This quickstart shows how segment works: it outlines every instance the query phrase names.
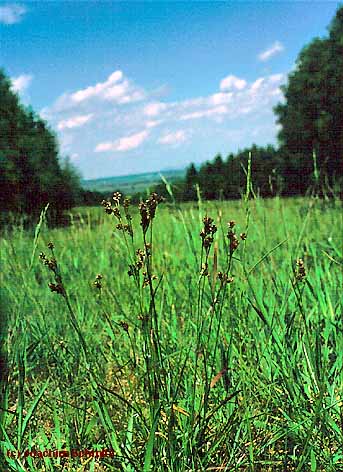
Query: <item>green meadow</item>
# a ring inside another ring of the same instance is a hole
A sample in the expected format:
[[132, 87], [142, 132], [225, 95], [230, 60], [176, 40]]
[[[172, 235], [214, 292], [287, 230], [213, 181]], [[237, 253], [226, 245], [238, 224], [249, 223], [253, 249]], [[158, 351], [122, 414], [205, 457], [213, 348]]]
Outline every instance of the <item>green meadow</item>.
[[[2, 447], [1, 471], [93, 471], [153, 472], [210, 471], [343, 471], [343, 409], [342, 210], [340, 200], [312, 198], [245, 199], [228, 202], [200, 202], [180, 205], [150, 200], [139, 209], [112, 200], [112, 207], [73, 210], [70, 227], [48, 229], [43, 213], [35, 231], [18, 227], [3, 233], [1, 253], [2, 262], [3, 362], [6, 371], [1, 413]], [[68, 451], [69, 457], [53, 457], [53, 452]]]

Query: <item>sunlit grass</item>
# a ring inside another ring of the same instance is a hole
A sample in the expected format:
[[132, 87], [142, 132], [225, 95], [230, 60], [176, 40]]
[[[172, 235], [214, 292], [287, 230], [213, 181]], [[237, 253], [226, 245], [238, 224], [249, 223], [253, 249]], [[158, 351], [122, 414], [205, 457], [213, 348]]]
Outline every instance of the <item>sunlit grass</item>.
[[[122, 232], [115, 230], [115, 220], [100, 208], [74, 210], [71, 227], [50, 230], [42, 223], [36, 244], [33, 233], [19, 229], [4, 236], [2, 243], [3, 303], [8, 319], [9, 378], [2, 415], [4, 460], [3, 470], [32, 471], [76, 470], [131, 471], [254, 470], [342, 471], [343, 362], [341, 207], [339, 201], [312, 199], [276, 199], [186, 204], [180, 206], [165, 204], [159, 206], [153, 225], [152, 271], [156, 276], [154, 301], [156, 309], [158, 336], [157, 347], [151, 341], [153, 334], [144, 328], [144, 317], [149, 310], [151, 298], [148, 288], [137, 287], [127, 271], [134, 251], [127, 247]], [[7, 450], [48, 449], [102, 449], [106, 447], [114, 450], [116, 457], [99, 459], [23, 458], [7, 458]], [[47, 243], [52, 241], [70, 305], [69, 309], [64, 298], [50, 291], [47, 284], [53, 281], [52, 273], [39, 261], [39, 252], [49, 253]], [[202, 241], [200, 234], [205, 214], [212, 217], [217, 228], [208, 258], [208, 276], [201, 276]], [[241, 240], [228, 268], [227, 223], [234, 219], [236, 234], [247, 233], [247, 240]], [[138, 209], [132, 210], [135, 235], [134, 248], [144, 249]], [[227, 271], [234, 280], [221, 291], [218, 273]], [[303, 261], [307, 277], [296, 279], [296, 262], [299, 258]], [[158, 398], [153, 399], [149, 392], [149, 380], [158, 390]], [[97, 273], [102, 275], [100, 291], [93, 285]], [[75, 328], [71, 316], [75, 317], [80, 334]], [[83, 352], [81, 338], [87, 348]]]

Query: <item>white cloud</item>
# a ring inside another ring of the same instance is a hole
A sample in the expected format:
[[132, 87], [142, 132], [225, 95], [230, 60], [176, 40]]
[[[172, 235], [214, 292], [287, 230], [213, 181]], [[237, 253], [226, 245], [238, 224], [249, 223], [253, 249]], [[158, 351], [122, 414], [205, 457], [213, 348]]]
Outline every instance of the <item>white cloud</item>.
[[218, 106], [214, 108], [206, 109], [199, 110], [191, 113], [185, 114], [180, 117], [181, 120], [186, 120], [195, 119], [214, 116], [223, 115], [228, 113], [228, 107], [227, 107], [223, 105], [222, 106]]
[[29, 74], [23, 74], [19, 76], [11, 79], [12, 85], [12, 90], [16, 92], [21, 93], [25, 92], [26, 90], [30, 85], [32, 81], [33, 76]]
[[258, 92], [260, 89], [265, 79], [263, 77], [254, 81], [250, 88], [250, 91], [254, 93]]
[[57, 126], [59, 130], [68, 129], [70, 129], [83, 126], [83, 125], [91, 120], [93, 116], [93, 114], [89, 114], [85, 115], [81, 115], [75, 116], [65, 120], [60, 121]]
[[129, 136], [123, 137], [113, 142], [108, 142], [100, 143], [96, 146], [95, 151], [96, 152], [119, 151], [127, 151], [138, 147], [146, 140], [149, 135], [149, 131], [145, 130], [138, 133]]
[[70, 97], [73, 102], [80, 103], [90, 99], [91, 98], [96, 97], [107, 100], [114, 100], [118, 101], [126, 94], [129, 88], [129, 82], [125, 79], [122, 83], [118, 85], [118, 83], [123, 79], [123, 75], [122, 71], [118, 70], [111, 74], [105, 82], [100, 82], [93, 86], [90, 86], [86, 88], [73, 93]]
[[53, 111], [58, 112], [62, 112], [74, 108], [78, 105], [89, 105], [91, 103], [95, 104], [101, 102], [108, 102], [118, 104], [125, 104], [139, 101], [145, 99], [145, 94], [143, 90], [133, 85], [128, 79], [124, 78], [122, 71], [117, 70], [108, 77], [106, 81], [98, 83], [72, 93], [63, 94], [55, 103], [53, 107]]
[[210, 95], [209, 102], [214, 105], [219, 105], [226, 104], [230, 102], [233, 96], [233, 94], [231, 93], [225, 93], [219, 92], [221, 93], [216, 93], [211, 96]]
[[235, 89], [238, 90], [242, 90], [246, 87], [247, 83], [244, 79], [241, 79], [233, 75], [230, 75], [221, 80], [220, 85], [220, 90], [224, 91], [225, 90]]
[[149, 128], [147, 129], [153, 128], [159, 125], [164, 121], [162, 120], [148, 120], [145, 124], [146, 128]]
[[187, 137], [185, 131], [181, 130], [178, 130], [178, 131], [166, 133], [158, 140], [158, 143], [166, 145], [178, 145], [186, 141]]
[[27, 11], [25, 6], [18, 4], [13, 4], [15, 3], [11, 4], [8, 4], [0, 7], [0, 23], [2, 23], [8, 25], [10, 25], [21, 22], [23, 16], [26, 12]]
[[116, 110], [114, 106], [122, 106], [141, 101], [145, 99], [145, 92], [142, 88], [138, 87], [125, 77], [122, 71], [116, 70], [104, 81], [73, 92], [66, 92], [59, 96], [51, 106], [44, 108], [40, 111], [41, 115], [46, 119], [56, 121], [66, 120], [70, 113], [81, 115], [92, 113], [99, 116], [110, 112], [114, 114]]
[[144, 107], [144, 113], [146, 116], [153, 117], [157, 116], [168, 107], [167, 106], [165, 103], [159, 102], [155, 102], [157, 103], [150, 103]]
[[258, 59], [263, 62], [267, 61], [274, 56], [284, 50], [284, 46], [278, 41], [275, 41], [273, 45], [258, 55]]
[[274, 74], [270, 76], [269, 77], [269, 81], [272, 83], [277, 83], [283, 80], [284, 76], [285, 75], [280, 73], [278, 74]]

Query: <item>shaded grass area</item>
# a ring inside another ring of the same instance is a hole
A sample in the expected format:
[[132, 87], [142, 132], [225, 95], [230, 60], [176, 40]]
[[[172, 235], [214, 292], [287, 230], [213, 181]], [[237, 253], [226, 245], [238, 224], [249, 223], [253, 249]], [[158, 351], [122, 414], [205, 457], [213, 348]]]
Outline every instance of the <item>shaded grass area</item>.
[[[1, 470], [26, 471], [201, 471], [205, 470], [284, 471], [343, 471], [343, 391], [342, 228], [341, 202], [311, 198], [276, 199], [159, 206], [145, 233], [141, 212], [131, 208], [133, 237], [115, 228], [119, 220], [100, 209], [74, 211], [74, 223], [67, 229], [48, 229], [42, 221], [35, 235], [19, 229], [2, 239], [3, 308], [8, 324], [3, 353], [8, 369], [1, 410], [3, 462]], [[114, 457], [52, 458], [23, 457], [26, 450], [86, 450], [114, 450]], [[55, 258], [66, 295], [51, 292], [46, 284], [56, 282], [56, 274], [38, 260], [42, 250], [48, 258]], [[234, 220], [231, 230], [240, 244], [232, 251], [227, 222]], [[211, 232], [203, 221], [206, 214], [218, 230]], [[46, 246], [51, 240], [55, 244], [51, 254]], [[19, 459], [14, 457], [19, 449], [23, 453]], [[131, 264], [133, 276], [127, 275]], [[203, 240], [214, 237], [207, 245]]]

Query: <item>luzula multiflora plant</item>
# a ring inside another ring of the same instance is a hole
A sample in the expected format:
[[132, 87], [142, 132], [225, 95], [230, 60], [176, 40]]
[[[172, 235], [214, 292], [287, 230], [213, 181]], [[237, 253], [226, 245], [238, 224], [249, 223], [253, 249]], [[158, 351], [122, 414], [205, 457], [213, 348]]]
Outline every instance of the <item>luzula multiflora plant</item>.
[[[220, 271], [217, 270], [218, 258], [218, 245], [214, 246], [214, 240], [217, 229], [213, 219], [207, 216], [203, 220], [203, 228], [200, 233], [202, 242], [201, 251], [201, 264], [198, 291], [196, 334], [196, 345], [194, 365], [193, 392], [193, 403], [191, 407], [193, 428], [197, 431], [196, 444], [204, 444], [206, 435], [209, 431], [209, 425], [213, 416], [213, 406], [210, 401], [211, 389], [222, 379], [226, 392], [226, 396], [217, 409], [223, 407], [237, 392], [230, 392], [226, 378], [228, 366], [226, 365], [225, 356], [220, 356], [220, 350], [224, 353], [221, 337], [221, 330], [223, 311], [231, 304], [231, 288], [227, 289], [234, 281], [232, 274], [232, 267], [234, 255], [239, 246], [240, 241], [235, 232], [235, 224], [233, 220], [229, 222], [226, 237], [229, 243], [226, 247], [226, 256], [224, 268]], [[209, 306], [205, 306], [204, 297], [206, 290], [206, 284], [211, 294], [211, 300]], [[214, 247], [213, 262], [213, 267], [210, 267], [210, 255], [212, 247]], [[245, 240], [247, 235], [241, 232], [240, 239]], [[197, 454], [201, 455], [205, 452], [198, 449]], [[200, 406], [198, 397], [201, 392]], [[202, 385], [200, 393], [199, 384]], [[188, 451], [193, 455], [193, 451]]]
[[[139, 295], [140, 312], [139, 319], [142, 323], [143, 343], [143, 355], [145, 362], [145, 376], [147, 380], [148, 402], [151, 408], [152, 417], [156, 417], [156, 410], [160, 409], [159, 402], [161, 395], [161, 389], [166, 385], [163, 376], [163, 362], [161, 348], [161, 339], [159, 333], [159, 323], [155, 300], [158, 287], [158, 278], [153, 272], [153, 223], [158, 205], [164, 199], [153, 192], [147, 200], [139, 204], [141, 235], [135, 234], [132, 224], [132, 217], [130, 213], [130, 202], [127, 198], [122, 201], [122, 195], [117, 191], [113, 196], [113, 202], [103, 200], [102, 204], [106, 213], [113, 216], [118, 222], [115, 228], [123, 233], [130, 260], [127, 274], [133, 278]], [[143, 248], [136, 248], [136, 240], [140, 235], [143, 240]], [[149, 295], [144, 294], [148, 290]]]
[[[186, 446], [181, 439], [186, 457], [200, 457], [205, 454], [204, 443], [216, 412], [235, 396], [237, 392], [231, 391], [226, 376], [228, 367], [222, 352], [221, 328], [223, 314], [230, 305], [231, 291], [230, 287], [234, 280], [232, 273], [233, 260], [241, 239], [246, 240], [246, 234], [242, 233], [239, 238], [236, 234], [234, 221], [229, 221], [226, 235], [226, 255], [223, 268], [218, 271], [218, 245], [214, 250], [214, 261], [212, 266], [211, 252], [215, 244], [215, 237], [218, 231], [213, 219], [207, 215], [203, 219], [203, 227], [200, 233], [201, 243], [201, 251], [196, 309], [197, 314], [194, 351], [189, 350], [185, 356], [183, 366], [187, 364], [193, 374], [189, 379], [183, 379], [183, 368], [169, 385], [176, 384], [171, 393], [167, 389], [166, 367], [162, 349], [164, 333], [160, 333], [160, 325], [156, 308], [156, 291], [160, 280], [154, 285], [156, 277], [153, 273], [153, 224], [157, 206], [163, 200], [154, 193], [145, 201], [139, 204], [140, 223], [143, 248], [137, 248], [135, 244], [137, 237], [133, 228], [127, 199], [121, 205], [121, 196], [117, 192], [113, 197], [113, 202], [103, 202], [106, 213], [113, 216], [118, 222], [115, 227], [122, 232], [126, 242], [130, 257], [128, 275], [135, 281], [140, 297], [141, 314], [139, 318], [142, 322], [143, 344], [143, 355], [145, 362], [145, 376], [147, 380], [148, 403], [150, 408], [152, 431], [157, 425], [156, 418], [163, 412], [169, 411], [169, 418], [165, 427], [169, 443], [175, 442], [177, 423], [175, 419], [175, 405], [181, 402], [187, 407], [185, 419], [188, 424], [186, 428], [192, 432]], [[215, 408], [211, 396], [212, 389], [222, 379], [225, 386], [225, 396]], [[190, 381], [190, 395], [184, 398], [184, 392], [180, 386]], [[169, 372], [169, 380], [175, 375]], [[211, 294], [209, 302], [207, 294]]]
[[[218, 231], [213, 219], [208, 216], [203, 217], [203, 227], [200, 233], [201, 249], [196, 309], [197, 317], [195, 327], [194, 345], [188, 347], [181, 364], [182, 368], [170, 373], [167, 346], [169, 342], [161, 326], [156, 305], [156, 294], [162, 279], [154, 274], [153, 259], [154, 250], [153, 227], [157, 208], [163, 199], [154, 192], [149, 198], [139, 204], [140, 232], [133, 224], [129, 199], [123, 199], [120, 193], [116, 192], [111, 201], [102, 201], [105, 212], [114, 219], [114, 229], [122, 233], [127, 248], [129, 260], [127, 273], [136, 287], [140, 310], [137, 314], [141, 329], [142, 341], [135, 353], [135, 345], [130, 336], [131, 327], [129, 322], [123, 320], [118, 324], [129, 336], [134, 357], [133, 368], [144, 369], [144, 384], [139, 385], [144, 393], [144, 401], [150, 413], [150, 438], [154, 438], [156, 430], [163, 429], [163, 435], [167, 438], [166, 449], [177, 440], [184, 450], [185, 457], [201, 457], [205, 455], [206, 438], [213, 425], [215, 414], [229, 402], [236, 394], [226, 377], [228, 368], [224, 354], [222, 323], [223, 314], [229, 317], [233, 281], [233, 264], [240, 241], [246, 239], [246, 235], [242, 233], [239, 238], [236, 234], [234, 221], [229, 221], [225, 241], [226, 255], [222, 262], [223, 266], [218, 268], [218, 243], [214, 242]], [[73, 326], [78, 333], [82, 344], [84, 342], [70, 304], [68, 297], [54, 253], [53, 245], [49, 244], [52, 259], [41, 253], [41, 260], [53, 274], [55, 280], [49, 284], [50, 289], [64, 298], [68, 305]], [[99, 299], [104, 288], [102, 275], [98, 273], [93, 283]], [[175, 420], [175, 412], [181, 402], [184, 406], [184, 425], [180, 429], [180, 422]], [[217, 405], [214, 399], [217, 395], [212, 395], [213, 387], [220, 384], [222, 379], [224, 387], [221, 398]], [[191, 432], [186, 445], [183, 438], [183, 427]], [[220, 441], [213, 440], [220, 448]], [[85, 355], [87, 360], [87, 350], [84, 344]], [[139, 363], [140, 358], [144, 359], [144, 364]], [[112, 320], [108, 318], [108, 322], [113, 325]], [[187, 370], [187, 378], [183, 377]]]
[[63, 297], [66, 303], [68, 310], [69, 314], [69, 318], [72, 326], [78, 334], [79, 339], [84, 355], [86, 361], [86, 365], [89, 365], [87, 360], [88, 354], [86, 344], [84, 338], [80, 329], [79, 324], [73, 310], [66, 290], [63, 281], [61, 272], [56, 258], [54, 252], [54, 244], [50, 241], [47, 246], [51, 253], [51, 258], [47, 257], [45, 253], [41, 252], [39, 257], [42, 262], [49, 270], [53, 274], [54, 282], [49, 282], [48, 287], [49, 285], [50, 290]]

